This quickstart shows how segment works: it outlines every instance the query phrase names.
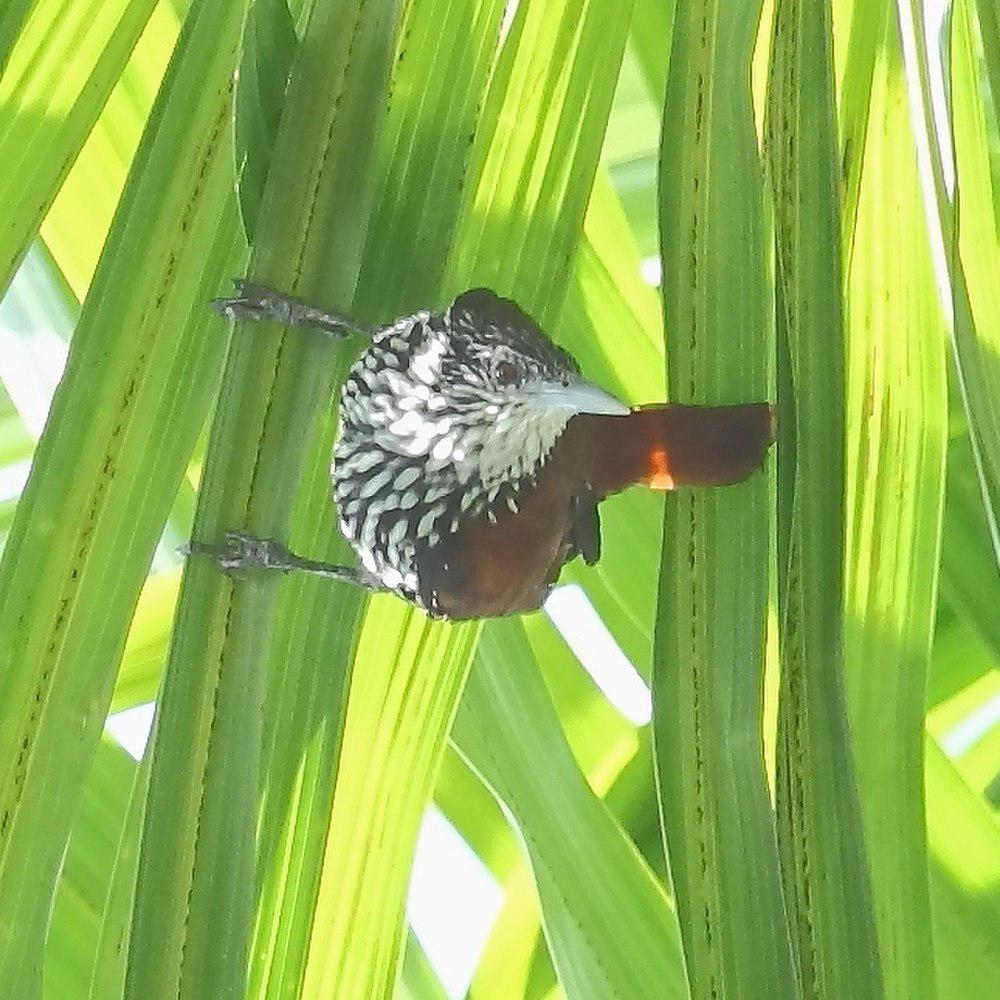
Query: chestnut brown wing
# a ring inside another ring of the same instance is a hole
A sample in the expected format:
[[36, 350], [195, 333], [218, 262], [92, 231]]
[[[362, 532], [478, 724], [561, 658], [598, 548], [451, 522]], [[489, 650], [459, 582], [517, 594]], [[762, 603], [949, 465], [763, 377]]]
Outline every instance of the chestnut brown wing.
[[719, 486], [740, 482], [761, 466], [765, 453], [774, 439], [774, 420], [772, 407], [764, 402], [729, 406], [707, 407], [667, 404], [638, 408], [625, 417], [579, 414], [568, 425], [565, 437], [577, 439], [566, 443], [577, 454], [598, 499], [639, 483], [660, 491], [689, 486]]
[[[419, 570], [422, 601], [436, 613], [455, 619], [496, 617], [535, 610], [541, 606], [565, 562], [580, 552], [594, 556], [599, 552], [599, 529], [596, 512], [596, 500], [586, 490], [580, 461], [573, 446], [576, 438], [569, 438], [564, 447], [557, 446], [540, 473], [536, 484], [517, 492], [517, 512], [503, 508], [492, 522], [485, 514], [469, 520], [422, 557]], [[590, 498], [590, 504], [581, 508], [573, 500], [578, 495]]]

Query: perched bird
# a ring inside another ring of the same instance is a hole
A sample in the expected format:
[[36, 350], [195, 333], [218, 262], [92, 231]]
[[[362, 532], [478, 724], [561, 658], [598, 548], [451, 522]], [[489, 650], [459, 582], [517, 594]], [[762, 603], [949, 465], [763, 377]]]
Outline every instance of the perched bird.
[[[231, 531], [221, 545], [194, 543], [190, 550], [213, 555], [226, 571], [261, 566], [286, 571], [299, 569], [394, 593], [440, 618], [484, 618], [530, 611], [540, 607], [565, 563], [580, 554], [591, 566], [601, 557], [599, 502], [635, 483], [659, 490], [735, 483], [758, 468], [774, 435], [772, 407], [765, 403], [712, 407], [661, 405], [632, 409], [582, 377], [578, 365], [513, 302], [482, 288], [464, 292], [442, 312], [423, 311], [369, 331], [372, 340], [351, 368], [343, 386], [332, 474], [340, 527], [361, 564], [355, 570], [299, 557], [278, 543]], [[225, 314], [315, 327], [338, 337], [359, 329], [357, 323], [247, 281], [238, 281], [236, 295], [214, 303]]]

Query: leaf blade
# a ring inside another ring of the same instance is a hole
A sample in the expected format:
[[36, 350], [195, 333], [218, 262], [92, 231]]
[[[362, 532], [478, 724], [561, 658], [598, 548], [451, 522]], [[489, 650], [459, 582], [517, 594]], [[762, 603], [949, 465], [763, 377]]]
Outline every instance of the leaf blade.
[[[768, 556], [767, 481], [761, 476], [727, 490], [678, 492], [666, 508], [653, 674], [654, 745], [661, 812], [693, 996], [796, 995], [793, 958], [780, 887], [776, 837], [763, 766], [759, 711], [761, 697]], [[768, 398], [771, 340], [763, 222], [763, 190], [748, 82], [760, 4], [728, 5], [706, 2], [677, 8], [661, 139], [660, 227], [669, 396], [680, 402], [732, 403]]]

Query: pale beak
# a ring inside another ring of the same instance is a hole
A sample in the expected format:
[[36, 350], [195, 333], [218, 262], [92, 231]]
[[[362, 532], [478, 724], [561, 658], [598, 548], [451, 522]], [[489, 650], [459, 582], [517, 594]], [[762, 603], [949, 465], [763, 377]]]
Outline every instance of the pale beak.
[[574, 377], [567, 382], [557, 381], [542, 382], [524, 390], [525, 395], [536, 406], [568, 409], [576, 413], [583, 413], [625, 416], [631, 412], [629, 407], [613, 396], [595, 385], [582, 379]]

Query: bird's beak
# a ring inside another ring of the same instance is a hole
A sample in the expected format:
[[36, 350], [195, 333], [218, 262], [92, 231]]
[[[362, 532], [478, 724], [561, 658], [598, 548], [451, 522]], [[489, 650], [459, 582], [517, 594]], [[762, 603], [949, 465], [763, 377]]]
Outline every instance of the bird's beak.
[[542, 382], [527, 389], [525, 394], [535, 406], [567, 409], [577, 413], [603, 414], [624, 416], [631, 412], [629, 407], [616, 398], [595, 385], [582, 379], [574, 378], [567, 382], [560, 381]]

